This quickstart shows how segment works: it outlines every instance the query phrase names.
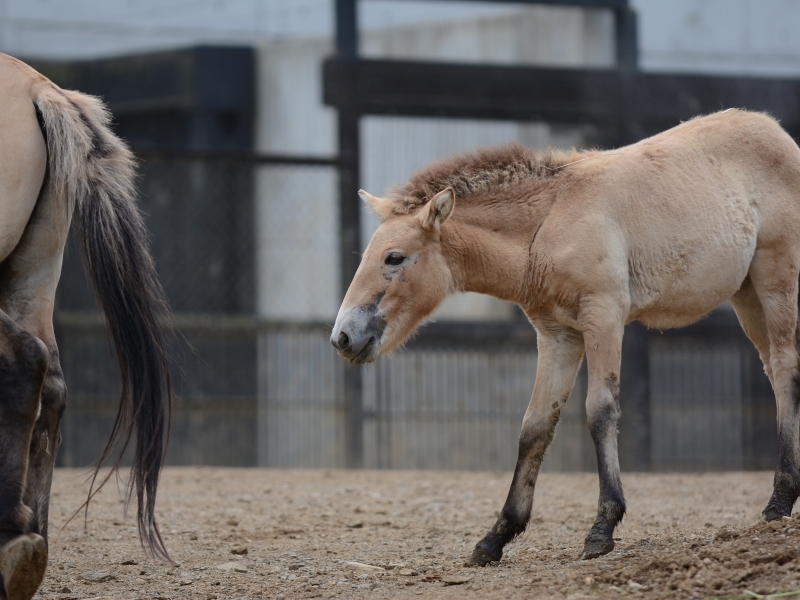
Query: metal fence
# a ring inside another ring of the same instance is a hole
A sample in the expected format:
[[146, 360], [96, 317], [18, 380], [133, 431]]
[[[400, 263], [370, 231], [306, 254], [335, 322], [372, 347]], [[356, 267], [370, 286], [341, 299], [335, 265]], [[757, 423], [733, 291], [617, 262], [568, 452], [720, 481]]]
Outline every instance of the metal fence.
[[[329, 162], [260, 162], [250, 157], [152, 154], [145, 158], [140, 185], [160, 275], [176, 312], [175, 335], [171, 337], [178, 394], [167, 464], [332, 468], [346, 465], [348, 415], [344, 383], [347, 366], [328, 345], [330, 326], [320, 319], [300, 321], [292, 317], [299, 304], [307, 314], [337, 302], [336, 214], [329, 206], [337, 168]], [[363, 369], [361, 426], [364, 467], [510, 470], [515, 462], [519, 427], [533, 387], [537, 359], [535, 333], [525, 321], [488, 323], [432, 323], [404, 349]], [[622, 468], [645, 468], [657, 471], [768, 468], [775, 462], [774, 401], [754, 349], [742, 334], [730, 310], [722, 310], [699, 325], [677, 332], [649, 332], [646, 345], [649, 392], [646, 405], [632, 408], [625, 404], [625, 381], [623, 377], [620, 449]], [[96, 458], [113, 424], [119, 379], [102, 319], [95, 311], [73, 252], [68, 256], [59, 293], [56, 325], [69, 395], [58, 465], [85, 466]], [[585, 373], [581, 372], [544, 465], [545, 470], [593, 470], [596, 461], [584, 418]], [[281, 245], [292, 242], [301, 251], [280, 254]], [[322, 222], [332, 227], [326, 240], [320, 232]], [[633, 454], [632, 448], [642, 448], [647, 460]]]

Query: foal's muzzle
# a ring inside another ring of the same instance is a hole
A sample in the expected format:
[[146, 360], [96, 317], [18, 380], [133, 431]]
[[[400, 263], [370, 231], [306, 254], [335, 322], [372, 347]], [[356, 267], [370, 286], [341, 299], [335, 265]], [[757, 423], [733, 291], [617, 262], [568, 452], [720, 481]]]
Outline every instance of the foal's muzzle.
[[358, 365], [372, 362], [377, 359], [380, 352], [381, 340], [385, 326], [385, 322], [377, 313], [376, 307], [372, 306], [353, 308], [339, 315], [333, 329], [330, 340], [333, 346], [341, 357], [349, 360], [351, 364]]

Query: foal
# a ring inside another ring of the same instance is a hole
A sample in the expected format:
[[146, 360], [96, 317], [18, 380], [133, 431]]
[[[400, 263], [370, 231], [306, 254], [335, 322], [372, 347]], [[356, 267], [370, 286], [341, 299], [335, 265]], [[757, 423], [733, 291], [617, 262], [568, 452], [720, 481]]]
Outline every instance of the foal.
[[456, 157], [423, 169], [386, 199], [360, 194], [383, 221], [370, 242], [336, 319], [330, 342], [353, 365], [369, 363], [400, 345], [449, 293], [475, 291], [518, 303], [536, 329], [538, 338], [538, 365], [532, 397], [523, 420], [516, 467], [508, 497], [495, 525], [474, 549], [468, 563], [479, 566], [501, 559], [504, 546], [527, 527], [540, 465], [585, 353], [588, 364], [587, 417], [598, 460], [600, 488], [597, 517], [585, 540], [582, 558], [595, 558], [614, 549], [613, 532], [626, 510], [620, 476], [617, 443], [621, 349], [624, 324], [636, 320], [659, 329], [688, 325], [729, 299], [745, 332], [757, 348], [775, 392], [778, 411], [779, 457], [772, 496], [762, 514], [769, 521], [789, 515], [800, 492], [800, 381], [797, 310], [800, 263], [800, 149], [775, 121], [761, 114], [732, 110], [691, 120], [661, 134], [615, 151], [543, 154], [514, 145]]

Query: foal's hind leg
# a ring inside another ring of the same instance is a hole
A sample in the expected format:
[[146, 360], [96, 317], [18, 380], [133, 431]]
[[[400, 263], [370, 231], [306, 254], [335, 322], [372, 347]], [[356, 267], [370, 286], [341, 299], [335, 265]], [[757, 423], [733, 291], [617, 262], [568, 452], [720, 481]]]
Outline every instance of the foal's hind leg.
[[753, 286], [751, 279], [748, 275], [740, 288], [730, 300], [742, 328], [757, 350], [764, 366], [765, 372], [772, 384], [772, 370], [770, 364], [770, 343], [764, 310]]
[[520, 435], [518, 459], [510, 489], [503, 509], [495, 525], [477, 545], [468, 561], [467, 565], [482, 566], [501, 559], [504, 546], [512, 539], [524, 531], [530, 518], [535, 484], [543, 457], [552, 438], [561, 411], [565, 404], [573, 386], [583, 353], [583, 340], [579, 332], [560, 326], [537, 323], [538, 349], [538, 362], [534, 388], [531, 400], [524, 417]]
[[794, 504], [800, 494], [800, 360], [797, 347], [798, 324], [797, 315], [798, 283], [798, 266], [792, 266], [788, 249], [774, 250], [761, 250], [756, 252], [750, 271], [753, 286], [762, 307], [769, 343], [769, 365], [768, 370], [776, 397], [779, 452], [779, 462], [775, 473], [773, 494], [762, 514], [769, 521], [790, 515]]

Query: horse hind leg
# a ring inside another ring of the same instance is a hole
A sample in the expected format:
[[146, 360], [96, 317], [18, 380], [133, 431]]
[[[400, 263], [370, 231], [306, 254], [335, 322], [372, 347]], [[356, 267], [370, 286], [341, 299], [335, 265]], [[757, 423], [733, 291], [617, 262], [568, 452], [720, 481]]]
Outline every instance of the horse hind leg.
[[758, 250], [755, 255], [750, 273], [753, 287], [762, 308], [769, 343], [768, 366], [767, 370], [776, 396], [779, 458], [774, 478], [773, 493], [763, 513], [764, 520], [771, 521], [790, 515], [794, 504], [800, 494], [800, 356], [798, 352], [798, 274], [796, 269], [790, 269], [786, 253], [778, 253], [766, 250]]
[[751, 278], [748, 276], [739, 289], [730, 300], [743, 331], [754, 345], [764, 366], [765, 372], [772, 384], [772, 371], [770, 363], [770, 343], [764, 310], [753, 286]]
[[19, 326], [4, 312], [0, 311], [0, 575], [7, 600], [29, 600], [37, 590], [44, 576], [47, 559], [46, 543], [40, 535], [30, 532], [33, 512], [24, 502], [30, 446], [35, 424], [39, 414], [42, 385], [49, 365], [48, 354], [42, 342]]
[[23, 502], [33, 511], [28, 531], [41, 535], [47, 542], [49, 506], [53, 468], [61, 439], [60, 424], [66, 405], [66, 387], [61, 366], [52, 322], [56, 288], [59, 278], [69, 223], [62, 208], [54, 200], [50, 188], [46, 184], [18, 246], [0, 266], [0, 306], [19, 327], [44, 345], [49, 366], [40, 385], [39, 412], [28, 447], [28, 461]]

